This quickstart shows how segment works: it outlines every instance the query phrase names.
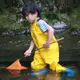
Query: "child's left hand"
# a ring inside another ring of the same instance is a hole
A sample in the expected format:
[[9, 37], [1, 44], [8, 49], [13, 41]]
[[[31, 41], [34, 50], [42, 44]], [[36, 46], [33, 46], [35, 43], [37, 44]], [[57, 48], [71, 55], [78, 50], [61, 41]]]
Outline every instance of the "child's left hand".
[[43, 44], [44, 49], [45, 48], [49, 48], [50, 44], [51, 43], [45, 42], [47, 43]]

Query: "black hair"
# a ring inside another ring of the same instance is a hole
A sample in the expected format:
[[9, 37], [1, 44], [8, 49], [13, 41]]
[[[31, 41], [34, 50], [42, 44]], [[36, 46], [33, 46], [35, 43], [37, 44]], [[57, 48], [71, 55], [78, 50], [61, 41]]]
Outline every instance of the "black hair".
[[35, 14], [36, 11], [38, 14], [38, 15], [36, 16], [41, 17], [40, 12], [40, 8], [38, 4], [33, 3], [29, 3], [25, 5], [24, 4], [21, 14], [22, 12], [22, 14], [25, 19], [26, 14], [28, 13]]

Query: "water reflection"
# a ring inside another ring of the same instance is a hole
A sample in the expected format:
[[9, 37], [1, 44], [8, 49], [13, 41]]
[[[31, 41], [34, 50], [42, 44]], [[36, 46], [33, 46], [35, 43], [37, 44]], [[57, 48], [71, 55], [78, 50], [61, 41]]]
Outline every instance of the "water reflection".
[[77, 71], [75, 75], [76, 76], [70, 77], [66, 76], [66, 74], [62, 73], [56, 73], [52, 71], [49, 71], [49, 73], [35, 76], [31, 76], [30, 74], [31, 74], [30, 70], [22, 70], [24, 71], [18, 70], [12, 70], [0, 69], [0, 80], [80, 80], [80, 72], [79, 74], [80, 71], [77, 69], [76, 68]]
[[16, 77], [20, 76], [21, 71], [19, 70], [8, 70], [12, 76]]
[[60, 74], [58, 73], [53, 73], [51, 70], [48, 74], [44, 74], [44, 75], [37, 76], [37, 80], [61, 80]]

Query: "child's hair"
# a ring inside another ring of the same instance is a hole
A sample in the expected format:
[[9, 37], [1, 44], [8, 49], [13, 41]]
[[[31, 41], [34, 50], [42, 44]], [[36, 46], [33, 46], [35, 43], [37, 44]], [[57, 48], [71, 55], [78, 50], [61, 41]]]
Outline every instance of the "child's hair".
[[24, 6], [21, 13], [22, 13], [22, 14], [25, 19], [25, 16], [29, 14], [29, 13], [34, 14], [35, 14], [36, 11], [38, 14], [37, 16], [40, 17], [40, 8], [38, 4], [33, 3], [29, 3], [25, 5]]

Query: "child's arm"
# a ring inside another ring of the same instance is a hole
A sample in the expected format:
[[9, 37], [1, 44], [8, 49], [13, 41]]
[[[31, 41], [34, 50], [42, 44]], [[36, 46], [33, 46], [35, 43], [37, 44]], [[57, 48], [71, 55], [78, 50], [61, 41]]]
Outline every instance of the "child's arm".
[[32, 51], [34, 47], [34, 43], [33, 40], [31, 40], [29, 50]]
[[44, 20], [39, 20], [38, 23], [39, 26], [42, 31], [45, 32], [47, 31], [48, 33], [48, 38], [47, 42], [43, 44], [43, 47], [49, 47], [53, 34], [54, 31], [52, 27], [47, 24]]
[[27, 51], [23, 54], [26, 56], [30, 56], [32, 51], [34, 47], [34, 43], [33, 40], [31, 40], [30, 45], [28, 50], [25, 50]]
[[50, 45], [53, 34], [53, 32], [54, 32], [52, 27], [49, 26], [47, 30], [48, 32], [48, 39], [46, 43], [42, 45], [44, 46], [42, 47], [49, 47], [49, 45]]

